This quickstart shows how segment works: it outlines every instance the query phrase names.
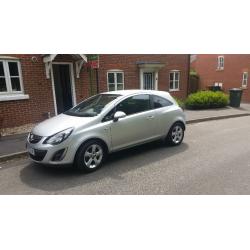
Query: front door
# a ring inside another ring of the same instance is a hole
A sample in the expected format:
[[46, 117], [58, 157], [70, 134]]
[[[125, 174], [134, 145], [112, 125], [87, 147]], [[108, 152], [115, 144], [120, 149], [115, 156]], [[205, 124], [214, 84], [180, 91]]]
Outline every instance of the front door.
[[53, 64], [53, 75], [55, 91], [56, 103], [57, 113], [59, 114], [69, 109], [73, 106], [72, 95], [71, 80], [70, 69], [70, 65], [68, 64]]
[[158, 136], [156, 126], [155, 111], [151, 109], [150, 104], [150, 100], [149, 95], [138, 95], [131, 97], [127, 98], [116, 106], [116, 111], [120, 111], [124, 112], [127, 116], [118, 120], [117, 122], [111, 122], [111, 130], [112, 146], [113, 150], [116, 150], [140, 143], [146, 141], [152, 140]]
[[154, 73], [152, 72], [144, 72], [143, 75], [143, 89], [148, 90], [155, 90], [155, 84]]

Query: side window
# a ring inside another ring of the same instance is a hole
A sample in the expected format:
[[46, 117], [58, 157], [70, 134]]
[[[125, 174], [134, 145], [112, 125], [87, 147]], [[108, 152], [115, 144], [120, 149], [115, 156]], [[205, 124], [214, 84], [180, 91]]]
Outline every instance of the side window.
[[151, 109], [150, 104], [150, 99], [149, 95], [135, 95], [137, 96], [130, 97], [126, 99], [117, 105], [116, 110], [117, 111], [121, 111], [125, 113], [127, 115], [129, 115], [137, 113], [146, 111]]
[[155, 109], [164, 107], [172, 105], [173, 103], [166, 99], [158, 96], [153, 95], [152, 97], [153, 101], [153, 106]]

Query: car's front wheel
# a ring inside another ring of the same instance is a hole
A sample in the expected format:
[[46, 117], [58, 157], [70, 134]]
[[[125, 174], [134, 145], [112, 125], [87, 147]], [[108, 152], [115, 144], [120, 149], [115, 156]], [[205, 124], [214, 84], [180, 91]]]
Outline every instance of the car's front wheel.
[[100, 142], [97, 140], [91, 140], [82, 145], [78, 151], [75, 158], [75, 162], [74, 164], [76, 168], [82, 170], [86, 172], [92, 172], [96, 170], [100, 167], [104, 160], [106, 155], [106, 151], [104, 145]]
[[183, 141], [184, 135], [184, 125], [180, 122], [175, 122], [170, 129], [166, 138], [166, 143], [173, 146], [179, 145]]

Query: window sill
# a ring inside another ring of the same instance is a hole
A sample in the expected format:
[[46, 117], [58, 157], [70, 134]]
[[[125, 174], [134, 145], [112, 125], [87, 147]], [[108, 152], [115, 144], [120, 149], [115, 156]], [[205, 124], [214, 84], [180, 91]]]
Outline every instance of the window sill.
[[13, 94], [11, 95], [0, 95], [0, 103], [1, 101], [5, 101], [20, 100], [29, 99], [29, 95], [21, 94]]
[[216, 71], [223, 71], [225, 69], [223, 68], [217, 68]]
[[173, 92], [180, 91], [180, 89], [169, 89], [169, 92]]

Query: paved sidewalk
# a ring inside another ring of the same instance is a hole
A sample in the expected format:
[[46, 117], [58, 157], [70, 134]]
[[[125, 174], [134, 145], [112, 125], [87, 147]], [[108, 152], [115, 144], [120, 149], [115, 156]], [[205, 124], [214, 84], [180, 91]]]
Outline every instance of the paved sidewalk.
[[27, 134], [15, 134], [17, 135], [12, 135], [0, 137], [0, 157], [15, 153], [26, 151], [25, 147], [26, 137], [27, 139]]
[[[229, 107], [217, 109], [207, 110], [185, 110], [187, 121], [187, 123], [193, 123], [205, 121], [210, 120], [221, 119], [241, 116], [250, 115], [250, 104], [241, 104], [241, 108], [235, 108]], [[16, 135], [6, 136], [0, 137], [0, 161], [3, 160], [18, 156], [19, 155], [24, 155], [26, 150], [25, 147], [25, 143], [27, 136], [27, 134], [20, 134]]]
[[241, 103], [241, 104], [240, 108], [234, 108], [227, 106], [229, 107], [215, 109], [201, 110], [185, 110], [187, 121], [187, 123], [191, 123], [196, 122], [210, 120], [227, 118], [241, 116], [243, 116], [247, 114], [250, 114], [250, 104]]

